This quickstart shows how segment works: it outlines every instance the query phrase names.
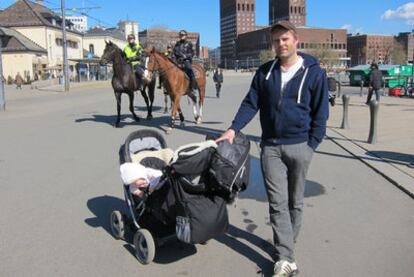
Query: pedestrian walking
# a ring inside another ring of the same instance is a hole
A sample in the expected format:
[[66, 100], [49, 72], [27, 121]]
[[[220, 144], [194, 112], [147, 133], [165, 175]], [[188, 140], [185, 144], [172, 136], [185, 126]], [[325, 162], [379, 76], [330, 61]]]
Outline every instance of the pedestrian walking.
[[216, 97], [219, 98], [220, 98], [220, 93], [222, 85], [222, 84], [224, 80], [222, 69], [218, 70], [219, 69], [216, 69], [213, 76], [213, 80], [215, 84], [216, 90]]
[[376, 101], [380, 102], [380, 91], [382, 87], [382, 74], [380, 70], [379, 71], [378, 66], [376, 63], [372, 63], [371, 66], [371, 70], [369, 78], [369, 86], [368, 95], [366, 103], [367, 105], [370, 103], [372, 95], [375, 91]]
[[15, 78], [16, 89], [20, 89], [21, 91], [23, 82], [23, 77], [21, 76], [19, 72], [18, 72]]
[[265, 186], [268, 195], [270, 219], [273, 231], [275, 251], [277, 255], [274, 268], [274, 276], [292, 276], [299, 272], [294, 253], [294, 243], [299, 235], [302, 219], [305, 182], [308, 168], [314, 151], [322, 141], [326, 131], [326, 123], [329, 111], [327, 82], [326, 75], [320, 67], [317, 59], [312, 56], [297, 52], [298, 36], [295, 26], [287, 21], [280, 21], [271, 27], [271, 33], [272, 43], [277, 55], [276, 59], [259, 67], [253, 79], [249, 92], [242, 102], [240, 107], [230, 127], [217, 141], [228, 140], [232, 142], [236, 133], [245, 127], [259, 111], [262, 132], [261, 139], [261, 164]]

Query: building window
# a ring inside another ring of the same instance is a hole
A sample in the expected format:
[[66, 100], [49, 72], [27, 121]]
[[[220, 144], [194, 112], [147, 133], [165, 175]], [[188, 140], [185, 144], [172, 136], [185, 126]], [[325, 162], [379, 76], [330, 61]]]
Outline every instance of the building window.
[[254, 11], [254, 4], [251, 4], [251, 11]]
[[297, 14], [297, 7], [295, 5], [294, 9], [294, 13]]
[[57, 46], [62, 46], [63, 44], [63, 40], [59, 38], [55, 38], [57, 39], [55, 41]]
[[249, 11], [250, 7], [249, 3], [248, 5], [247, 3], [246, 6], [247, 11]]
[[89, 46], [89, 52], [92, 54], [94, 54], [94, 46], [95, 45], [91, 44]]
[[238, 11], [240, 11], [240, 3], [237, 4], [238, 8]]
[[245, 4], [242, 4], [242, 11], [245, 11]]

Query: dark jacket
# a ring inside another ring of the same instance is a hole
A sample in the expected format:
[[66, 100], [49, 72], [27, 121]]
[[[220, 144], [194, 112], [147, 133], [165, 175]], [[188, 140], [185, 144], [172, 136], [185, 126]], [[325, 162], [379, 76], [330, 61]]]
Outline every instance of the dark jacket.
[[322, 71], [316, 58], [305, 54], [299, 53], [305, 61], [303, 65], [294, 76], [286, 85], [285, 90], [281, 93], [281, 72], [279, 60], [271, 61], [259, 67], [255, 75], [248, 93], [244, 99], [234, 119], [230, 128], [238, 132], [248, 124], [259, 110], [260, 112], [260, 119], [262, 131], [262, 142], [265, 142], [277, 145], [282, 144], [294, 144], [303, 142], [307, 142], [312, 149], [316, 149], [324, 137], [326, 130], [326, 122], [329, 114], [327, 80], [324, 72]]
[[217, 72], [215, 72], [213, 76], [213, 81], [217, 83], [222, 83], [223, 81], [223, 74], [221, 74]]
[[185, 41], [179, 40], [174, 47], [173, 51], [174, 55], [178, 62], [183, 62], [187, 60], [191, 62], [194, 54], [193, 50], [193, 46], [191, 42], [186, 40]]
[[373, 69], [370, 74], [370, 86], [374, 88], [376, 90], [381, 89], [382, 85], [382, 74], [380, 70], [374, 69]]

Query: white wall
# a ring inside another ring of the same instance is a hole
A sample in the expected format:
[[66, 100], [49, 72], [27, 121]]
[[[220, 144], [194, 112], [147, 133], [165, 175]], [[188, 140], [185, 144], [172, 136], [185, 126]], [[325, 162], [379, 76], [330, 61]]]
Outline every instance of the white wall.
[[94, 49], [95, 53], [94, 54], [100, 57], [102, 56], [105, 48], [105, 40], [107, 41], [111, 41], [119, 47], [119, 48], [123, 49], [127, 44], [127, 42], [122, 40], [117, 39], [110, 37], [84, 37], [83, 42], [83, 48], [87, 51], [89, 52], [89, 45], [92, 44], [94, 45]]

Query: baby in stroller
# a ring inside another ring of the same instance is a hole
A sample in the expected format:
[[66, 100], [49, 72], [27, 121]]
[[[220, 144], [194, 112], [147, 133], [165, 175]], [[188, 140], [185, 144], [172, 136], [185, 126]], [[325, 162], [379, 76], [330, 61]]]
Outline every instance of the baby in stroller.
[[[120, 151], [120, 170], [123, 183], [125, 200], [129, 211], [129, 216], [115, 210], [111, 215], [111, 230], [115, 238], [124, 239], [124, 235], [127, 225], [135, 232], [133, 241], [137, 258], [143, 265], [151, 262], [155, 255], [155, 241], [159, 245], [174, 237], [185, 243], [195, 244], [202, 243], [223, 233], [227, 230], [228, 224], [227, 204], [229, 199], [224, 191], [235, 192], [242, 190], [238, 184], [244, 182], [242, 177], [247, 172], [244, 168], [248, 161], [248, 154], [250, 147], [248, 140], [244, 139], [247, 143], [243, 152], [236, 153], [228, 151], [222, 156], [218, 155], [219, 148], [213, 140], [187, 145], [179, 148], [175, 151], [168, 149], [165, 140], [158, 132], [146, 129], [134, 132], [128, 136]], [[225, 159], [226, 155], [230, 157], [236, 157], [241, 163], [233, 168], [230, 161]], [[224, 176], [221, 170], [227, 167], [230, 174]], [[230, 185], [221, 190], [219, 185]]]
[[145, 190], [152, 192], [157, 184], [158, 184], [160, 180], [162, 175], [162, 171], [150, 168], [145, 167], [138, 163], [125, 163], [120, 166], [121, 178], [125, 185], [129, 185], [129, 189], [131, 193], [135, 196], [143, 198]]

